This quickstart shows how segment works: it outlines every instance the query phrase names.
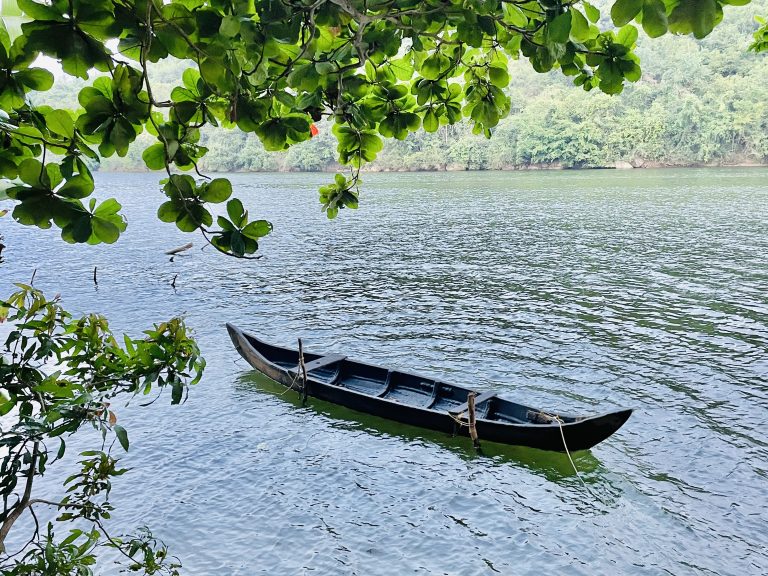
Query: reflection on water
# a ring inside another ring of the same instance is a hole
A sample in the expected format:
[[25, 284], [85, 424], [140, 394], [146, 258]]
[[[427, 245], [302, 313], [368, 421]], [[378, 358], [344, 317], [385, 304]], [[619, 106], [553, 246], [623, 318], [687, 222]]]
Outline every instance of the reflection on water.
[[[329, 222], [318, 208], [317, 188], [328, 175], [288, 174], [233, 175], [234, 186], [253, 214], [273, 220], [276, 232], [261, 243], [265, 258], [256, 262], [232, 261], [199, 246], [170, 263], [164, 251], [191, 239], [158, 222], [154, 213], [161, 198], [156, 175], [99, 175], [100, 196], [117, 195], [130, 222], [124, 238], [112, 247], [65, 246], [54, 231], [30, 231], [1, 218], [5, 262], [0, 269], [0, 290], [37, 270], [35, 285], [61, 295], [71, 310], [106, 312], [116, 329], [137, 333], [155, 320], [185, 312], [209, 363], [205, 377], [185, 405], [120, 408], [118, 414], [132, 440], [125, 464], [134, 469], [114, 485], [117, 529], [150, 524], [182, 559], [190, 574], [542, 574], [768, 574], [768, 303], [768, 171], [744, 169], [455, 174], [368, 174], [360, 208]], [[379, 420], [320, 403], [300, 408], [293, 393], [281, 395], [239, 360], [224, 329], [229, 320], [276, 343], [293, 344], [301, 336], [310, 350], [339, 351], [383, 365], [410, 370], [554, 411], [595, 412], [625, 405], [636, 409], [628, 423], [606, 442], [573, 457], [587, 486], [581, 484], [564, 456], [485, 444], [485, 456], [476, 456], [467, 441]], [[61, 489], [49, 474], [40, 488], [47, 496]], [[98, 265], [98, 291], [91, 279]]]
[[[398, 438], [407, 443], [420, 442], [437, 445], [453, 452], [463, 459], [484, 460], [490, 465], [500, 465], [511, 463], [523, 466], [553, 482], [577, 476], [566, 454], [545, 451], [524, 447], [503, 445], [483, 440], [480, 453], [472, 447], [471, 439], [399, 423], [372, 415], [359, 412], [314, 398], [309, 398], [307, 406], [301, 407], [301, 399], [298, 393], [289, 390], [258, 372], [253, 371], [238, 377], [235, 389], [250, 393], [255, 391], [268, 393], [294, 406], [309, 409], [334, 421], [333, 426], [349, 430], [362, 430], [373, 435], [385, 435]], [[601, 462], [589, 451], [581, 451], [572, 454], [575, 466], [581, 475], [591, 483], [597, 483], [601, 480], [597, 472]]]

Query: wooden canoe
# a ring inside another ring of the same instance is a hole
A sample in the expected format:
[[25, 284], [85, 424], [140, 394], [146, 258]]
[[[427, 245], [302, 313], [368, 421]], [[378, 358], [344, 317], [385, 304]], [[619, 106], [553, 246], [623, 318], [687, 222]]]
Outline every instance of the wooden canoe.
[[[468, 435], [467, 418], [468, 395], [472, 390], [401, 370], [394, 370], [348, 359], [342, 354], [319, 354], [304, 351], [304, 358], [307, 374], [307, 395], [355, 410], [412, 425], [448, 433]], [[588, 449], [609, 437], [620, 428], [633, 412], [629, 408], [593, 416], [577, 416], [544, 411], [504, 399], [490, 391], [475, 396], [476, 428], [480, 440], [561, 452], [565, 451], [564, 440], [569, 452]], [[284, 386], [302, 391], [302, 380], [299, 373], [299, 352], [295, 349], [272, 345], [228, 323], [227, 328], [237, 351], [256, 369]]]

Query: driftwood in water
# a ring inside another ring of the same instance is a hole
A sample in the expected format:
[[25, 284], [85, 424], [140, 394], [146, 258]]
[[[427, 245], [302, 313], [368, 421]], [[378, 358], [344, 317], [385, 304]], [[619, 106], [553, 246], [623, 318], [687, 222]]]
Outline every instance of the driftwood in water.
[[95, 265], [93, 273], [93, 281], [94, 285], [98, 286], [97, 275], [97, 268]]
[[192, 242], [184, 245], [170, 250], [165, 252], [166, 255], [175, 255], [184, 251], [191, 249], [193, 246]]

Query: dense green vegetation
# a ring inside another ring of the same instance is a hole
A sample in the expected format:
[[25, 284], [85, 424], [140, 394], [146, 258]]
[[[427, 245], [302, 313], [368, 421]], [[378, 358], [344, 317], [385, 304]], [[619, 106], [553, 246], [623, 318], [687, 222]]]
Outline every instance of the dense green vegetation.
[[[510, 63], [511, 82], [507, 90], [512, 103], [510, 116], [500, 121], [490, 140], [473, 133], [469, 123], [441, 126], [435, 134], [422, 131], [409, 134], [405, 141], [389, 140], [369, 168], [381, 170], [508, 169], [533, 167], [672, 166], [768, 163], [768, 58], [747, 49], [758, 38], [753, 14], [768, 13], [768, 1], [764, 0], [745, 10], [727, 10], [724, 22], [705, 39], [681, 38], [639, 39], [637, 52], [644, 64], [643, 77], [617, 98], [600, 93], [575, 91], [559, 73], [538, 74], [519, 61]], [[292, 170], [305, 171], [338, 169], [336, 143], [329, 123], [318, 123], [320, 134], [281, 153], [267, 153], [257, 136], [239, 131], [204, 130], [201, 141], [210, 149], [201, 162], [202, 169], [215, 172]], [[140, 152], [154, 140], [146, 133], [144, 146], [133, 148], [125, 158], [113, 157], [105, 162], [104, 170], [146, 170]], [[184, 64], [163, 62], [152, 70], [160, 94], [169, 94]], [[69, 78], [41, 96], [44, 103], [72, 101], [84, 82]]]
[[[501, 120], [490, 140], [474, 134], [468, 124], [441, 127], [436, 133], [414, 132], [404, 141], [388, 141], [371, 168], [385, 170], [498, 169], [524, 168], [534, 166], [595, 167], [628, 163], [634, 166], [667, 166], [768, 163], [768, 59], [747, 50], [756, 26], [748, 11], [728, 11], [725, 22], [705, 39], [683, 38], [640, 39], [638, 50], [644, 69], [643, 77], [619, 97], [576, 91], [559, 74], [540, 75], [521, 63], [513, 62], [509, 92], [513, 105], [509, 117]], [[328, 128], [321, 126], [321, 134], [311, 141], [297, 145], [284, 154], [267, 154], [257, 139], [242, 134], [212, 133], [204, 140], [210, 149], [205, 165], [210, 170], [335, 170], [335, 144]], [[755, 12], [768, 12], [768, 1], [755, 5]]]

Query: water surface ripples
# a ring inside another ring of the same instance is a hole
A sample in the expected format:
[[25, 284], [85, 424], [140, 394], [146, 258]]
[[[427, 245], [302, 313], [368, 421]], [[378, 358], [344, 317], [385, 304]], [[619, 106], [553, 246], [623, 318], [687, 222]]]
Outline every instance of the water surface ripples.
[[[8, 247], [0, 279], [3, 291], [38, 268], [36, 286], [62, 294], [70, 308], [106, 312], [118, 329], [134, 333], [153, 320], [183, 311], [196, 331], [209, 363], [208, 373], [185, 406], [122, 410], [133, 444], [125, 462], [136, 468], [116, 485], [117, 528], [151, 525], [194, 574], [536, 574], [561, 571], [571, 574], [763, 574], [768, 572], [768, 483], [768, 170], [719, 170], [533, 173], [389, 174], [367, 175], [361, 209], [328, 222], [319, 211], [315, 189], [328, 175], [234, 175], [235, 186], [254, 214], [272, 219], [276, 232], [262, 243], [264, 258], [256, 263], [238, 262], [199, 249], [170, 263], [162, 252], [189, 239], [157, 222], [147, 195], [158, 189], [153, 175], [99, 175], [99, 186], [125, 204], [130, 229], [114, 247], [69, 247], [54, 236], [0, 222]], [[634, 417], [609, 441], [575, 458], [589, 487], [583, 488], [564, 457], [525, 449], [492, 447], [484, 458], [472, 454], [465, 441], [352, 414], [320, 402], [306, 408], [239, 362], [222, 328], [230, 320], [285, 345], [300, 335], [318, 351], [340, 351], [378, 363], [412, 369], [550, 409], [597, 410], [635, 406]], [[100, 268], [98, 290], [90, 282], [93, 266]], [[178, 273], [176, 292], [168, 285]]]

